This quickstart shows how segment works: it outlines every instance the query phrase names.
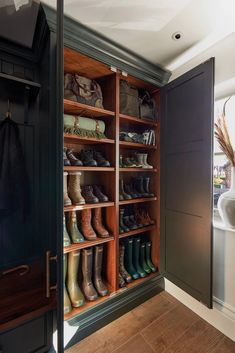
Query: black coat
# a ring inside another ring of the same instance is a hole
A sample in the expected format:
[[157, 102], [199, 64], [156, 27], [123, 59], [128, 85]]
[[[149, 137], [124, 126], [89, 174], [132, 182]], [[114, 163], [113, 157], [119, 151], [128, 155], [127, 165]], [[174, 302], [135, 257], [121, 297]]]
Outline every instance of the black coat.
[[9, 118], [7, 118], [0, 123], [0, 218], [16, 213], [17, 213], [24, 218], [27, 212], [28, 208], [29, 195], [27, 178], [23, 153], [19, 135], [19, 129], [17, 124]]

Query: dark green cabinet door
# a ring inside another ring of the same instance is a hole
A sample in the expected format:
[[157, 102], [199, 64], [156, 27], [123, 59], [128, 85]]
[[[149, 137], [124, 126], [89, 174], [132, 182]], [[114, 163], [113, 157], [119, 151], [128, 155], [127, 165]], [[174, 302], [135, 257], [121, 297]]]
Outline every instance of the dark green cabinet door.
[[212, 178], [213, 142], [213, 110], [214, 100], [213, 96], [214, 76], [214, 59], [212, 58], [165, 86], [162, 93], [161, 108], [161, 268], [164, 276], [179, 287], [209, 307], [212, 307]]

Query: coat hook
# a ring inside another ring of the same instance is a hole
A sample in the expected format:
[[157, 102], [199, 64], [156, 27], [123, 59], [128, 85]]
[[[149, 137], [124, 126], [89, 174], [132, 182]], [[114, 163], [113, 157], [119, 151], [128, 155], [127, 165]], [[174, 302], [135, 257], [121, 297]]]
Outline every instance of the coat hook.
[[10, 103], [10, 102], [9, 98], [8, 100], [7, 107], [6, 118], [12, 119], [11, 118]]

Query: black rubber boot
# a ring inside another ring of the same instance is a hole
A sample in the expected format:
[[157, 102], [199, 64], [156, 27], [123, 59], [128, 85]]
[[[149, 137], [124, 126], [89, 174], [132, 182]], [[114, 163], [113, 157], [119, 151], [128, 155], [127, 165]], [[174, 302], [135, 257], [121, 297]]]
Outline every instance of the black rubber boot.
[[120, 208], [119, 213], [119, 225], [120, 233], [126, 232], [130, 231], [130, 228], [125, 225], [123, 221], [124, 212], [125, 212], [124, 208]]
[[140, 246], [140, 264], [141, 266], [147, 274], [150, 274], [151, 272], [151, 268], [147, 265], [145, 256], [146, 252], [146, 248], [145, 243], [141, 243]]
[[132, 277], [131, 276], [127, 271], [124, 264], [125, 247], [123, 244], [120, 244], [119, 251], [119, 270], [120, 274], [124, 280], [128, 283], [130, 283], [132, 281]]
[[130, 220], [128, 215], [126, 215], [123, 217], [123, 221], [126, 226], [131, 230], [135, 230], [138, 228], [135, 223], [134, 225]]
[[138, 273], [134, 267], [133, 264], [133, 241], [132, 239], [128, 239], [125, 244], [125, 266], [128, 272], [132, 277], [133, 279], [137, 279], [140, 277]]
[[140, 195], [141, 193], [141, 197], [147, 197], [149, 196], [148, 193], [145, 192], [143, 185], [143, 177], [137, 177], [139, 178], [135, 178], [134, 183], [135, 188]]
[[128, 184], [124, 184], [124, 189], [127, 194], [131, 195], [132, 198], [138, 198], [138, 194], [135, 193], [131, 187], [132, 186]]
[[137, 271], [141, 278], [146, 277], [146, 273], [140, 265], [139, 261], [140, 255], [140, 238], [134, 238], [133, 249], [133, 263]]
[[151, 270], [152, 272], [156, 272], [157, 271], [156, 267], [153, 264], [151, 258], [151, 242], [149, 241], [150, 242], [146, 242], [146, 262], [148, 266]]
[[150, 177], [147, 177], [143, 178], [143, 186], [144, 190], [148, 195], [148, 197], [154, 197], [154, 193], [151, 193], [149, 189], [150, 179]]

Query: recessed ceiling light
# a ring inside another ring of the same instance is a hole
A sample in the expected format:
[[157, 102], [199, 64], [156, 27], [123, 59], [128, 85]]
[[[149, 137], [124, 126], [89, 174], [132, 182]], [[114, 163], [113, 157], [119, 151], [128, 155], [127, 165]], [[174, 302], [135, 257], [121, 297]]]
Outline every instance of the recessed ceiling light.
[[182, 33], [178, 31], [172, 34], [172, 39], [176, 41], [180, 40], [182, 37]]

